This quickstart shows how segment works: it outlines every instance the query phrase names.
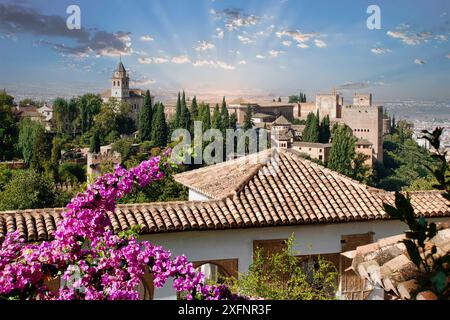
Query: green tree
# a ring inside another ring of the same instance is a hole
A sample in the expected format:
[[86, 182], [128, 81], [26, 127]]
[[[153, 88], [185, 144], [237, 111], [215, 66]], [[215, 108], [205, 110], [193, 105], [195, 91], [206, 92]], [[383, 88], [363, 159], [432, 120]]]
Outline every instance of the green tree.
[[151, 139], [151, 127], [153, 118], [153, 114], [151, 96], [149, 90], [147, 90], [145, 96], [144, 100], [144, 104], [140, 110], [139, 117], [138, 127], [140, 139], [142, 141], [147, 141]]
[[248, 273], [244, 274], [240, 274], [238, 279], [234, 278], [229, 278], [225, 280], [235, 292], [252, 297], [258, 297], [270, 300], [333, 300], [337, 289], [337, 271], [335, 266], [330, 262], [320, 257], [307, 261], [302, 265], [297, 256], [298, 252], [293, 249], [294, 245], [294, 238], [292, 235], [287, 242], [286, 246], [278, 252], [267, 252], [260, 248], [256, 250], [252, 263], [249, 267]]
[[160, 147], [164, 147], [167, 145], [168, 137], [168, 127], [166, 121], [164, 109], [164, 105], [160, 102], [155, 106], [156, 112], [154, 117], [154, 121], [152, 125], [152, 140], [156, 146]]
[[126, 161], [132, 156], [134, 152], [133, 147], [133, 143], [132, 139], [120, 139], [113, 144], [112, 149], [113, 151], [118, 152], [121, 156], [122, 165], [125, 161]]
[[91, 138], [90, 147], [89, 151], [92, 153], [94, 153], [98, 154], [100, 151], [101, 144], [100, 141], [100, 134], [98, 130], [94, 130], [94, 132]]
[[319, 118], [314, 113], [310, 113], [307, 117], [305, 128], [302, 137], [303, 141], [307, 142], [311, 142], [315, 143], [319, 142], [320, 138], [320, 125]]
[[230, 128], [234, 130], [236, 130], [237, 126], [237, 118], [236, 113], [232, 113], [230, 116], [229, 121], [229, 128]]
[[18, 142], [17, 146], [21, 153], [25, 163], [29, 166], [35, 168], [41, 169], [48, 153], [48, 145], [46, 139], [44, 126], [40, 122], [34, 121], [28, 118], [24, 118], [19, 124], [19, 135]]
[[0, 160], [9, 160], [13, 158], [14, 154], [14, 146], [17, 141], [17, 131], [16, 122], [12, 113], [10, 106], [6, 105], [0, 105]]
[[178, 96], [177, 100], [176, 109], [175, 115], [174, 126], [175, 129], [180, 127], [181, 109], [181, 99], [180, 92], [178, 92]]
[[219, 109], [219, 105], [217, 103], [214, 109], [212, 118], [211, 123], [211, 128], [221, 130], [222, 128], [221, 114]]
[[181, 104], [181, 109], [179, 123], [179, 128], [183, 128], [189, 130], [190, 128], [190, 122], [191, 116], [188, 108], [186, 104], [186, 98], [185, 93], [183, 90]]
[[59, 162], [61, 158], [61, 142], [58, 138], [54, 137], [52, 141], [52, 146], [50, 162], [49, 166], [51, 177], [52, 175], [54, 182], [59, 182]]
[[7, 184], [2, 192], [0, 192], [0, 210], [19, 210], [39, 208], [46, 208], [54, 206], [55, 196], [55, 189], [52, 180], [46, 175], [33, 170], [19, 170], [14, 173], [12, 180]]
[[225, 134], [226, 130], [230, 127], [230, 122], [228, 109], [226, 104], [225, 97], [223, 97], [223, 99], [221, 107], [221, 129]]
[[201, 103], [200, 108], [199, 114], [200, 116], [200, 121], [202, 121], [203, 130], [204, 132], [209, 129], [211, 128], [211, 121], [210, 106], [209, 104]]
[[80, 97], [78, 101], [78, 105], [79, 111], [77, 121], [78, 126], [83, 134], [88, 132], [94, 124], [94, 119], [96, 115], [100, 112], [102, 105], [102, 101], [101, 96], [97, 94], [87, 93]]
[[13, 106], [14, 102], [14, 97], [8, 94], [7, 93], [5, 90], [1, 90], [3, 91], [0, 91], [0, 106], [4, 106], [5, 105], [11, 107]]
[[333, 129], [332, 136], [332, 146], [328, 162], [328, 168], [350, 177], [353, 173], [353, 161], [355, 157], [355, 147], [357, 139], [353, 135], [352, 130], [348, 126], [344, 125], [335, 125]]
[[254, 124], [252, 118], [253, 114], [252, 109], [250, 106], [248, 106], [245, 112], [244, 118], [244, 122], [242, 128], [246, 131], [253, 128]]
[[330, 122], [329, 114], [323, 118], [321, 123], [320, 126], [320, 139], [319, 139], [321, 143], [328, 143], [331, 137]]

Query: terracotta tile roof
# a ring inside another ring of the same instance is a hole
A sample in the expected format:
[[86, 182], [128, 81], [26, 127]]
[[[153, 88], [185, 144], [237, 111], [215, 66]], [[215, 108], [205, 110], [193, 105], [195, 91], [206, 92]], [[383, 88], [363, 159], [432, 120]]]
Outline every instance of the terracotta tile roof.
[[[344, 222], [381, 219], [389, 219], [382, 207], [383, 201], [393, 202], [393, 194], [380, 190], [371, 188], [302, 158], [286, 150], [273, 154], [271, 149], [263, 152], [224, 163], [181, 174], [175, 176], [176, 180], [207, 196], [212, 200], [200, 202], [177, 202], [119, 205], [114, 212], [109, 213], [114, 231], [118, 232], [137, 224], [143, 226], [142, 233], [152, 233], [240, 228], [269, 227], [279, 225], [294, 225], [314, 223]], [[54, 231], [64, 209], [37, 209], [20, 211], [0, 212], [0, 240], [8, 233], [18, 229], [23, 237], [30, 241], [50, 239]], [[449, 204], [439, 192], [411, 193], [413, 204], [418, 214], [433, 217], [450, 216]]]
[[[417, 291], [418, 285], [415, 279], [417, 278], [417, 268], [414, 263], [410, 260], [405, 246], [401, 241], [405, 239], [405, 235], [398, 235], [379, 240], [378, 242], [358, 247], [356, 250], [344, 253], [342, 254], [352, 259], [352, 264], [351, 268], [361, 277], [367, 279], [372, 285], [381, 287], [386, 291], [401, 299], [410, 299], [414, 298], [413, 292]], [[437, 256], [449, 255], [450, 251], [450, 219], [449, 221], [438, 224], [438, 233], [434, 238], [429, 241], [429, 251], [434, 244], [437, 248]], [[434, 300], [438, 297], [431, 291], [425, 291], [417, 294], [416, 300]]]
[[276, 119], [272, 124], [272, 126], [286, 126], [291, 125], [291, 122], [290, 122], [282, 115], [277, 118]]

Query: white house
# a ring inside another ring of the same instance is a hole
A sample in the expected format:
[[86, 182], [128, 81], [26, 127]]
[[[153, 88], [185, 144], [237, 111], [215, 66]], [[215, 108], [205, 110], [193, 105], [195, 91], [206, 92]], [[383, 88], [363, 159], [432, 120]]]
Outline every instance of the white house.
[[[118, 232], [138, 224], [142, 226], [142, 238], [170, 250], [175, 255], [185, 254], [196, 267], [200, 267], [213, 278], [219, 273], [228, 276], [246, 272], [252, 261], [255, 247], [279, 250], [285, 245], [284, 241], [294, 234], [297, 244], [295, 248], [304, 261], [310, 261], [320, 255], [334, 263], [339, 272], [339, 294], [341, 298], [352, 299], [369, 298], [373, 288], [351, 270], [347, 271], [352, 261], [340, 254], [385, 237], [403, 233], [407, 227], [403, 223], [389, 219], [382, 206], [384, 202], [392, 203], [394, 198], [392, 193], [370, 187], [304, 159], [288, 149], [277, 152], [270, 150], [223, 163], [176, 175], [175, 180], [189, 187], [189, 201], [181, 202], [119, 205], [110, 215], [113, 231]], [[43, 209], [0, 213], [0, 240], [7, 233], [19, 229], [24, 237], [31, 241], [49, 239], [63, 209]], [[410, 192], [415, 212], [432, 220], [441, 221], [450, 215], [449, 203], [440, 192]], [[176, 299], [176, 294], [170, 283], [163, 288], [155, 290], [153, 299]], [[39, 224], [35, 221], [46, 221]]]

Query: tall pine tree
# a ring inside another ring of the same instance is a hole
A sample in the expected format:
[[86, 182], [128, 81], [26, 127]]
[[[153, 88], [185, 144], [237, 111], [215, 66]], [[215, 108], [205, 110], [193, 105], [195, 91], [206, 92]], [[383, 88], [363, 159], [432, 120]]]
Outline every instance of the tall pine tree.
[[91, 137], [90, 146], [90, 152], [93, 153], [99, 153], [100, 151], [100, 135], [99, 130], [94, 130], [93, 136]]
[[203, 132], [211, 128], [211, 119], [210, 108], [209, 104], [206, 104], [202, 103], [200, 107], [199, 115], [200, 117], [200, 121], [202, 122]]
[[167, 145], [168, 133], [168, 127], [166, 121], [164, 109], [164, 105], [160, 102], [158, 102], [157, 107], [155, 104], [155, 113], [153, 122], [152, 127], [152, 133], [151, 138], [154, 144], [159, 147], [164, 147]]
[[138, 125], [139, 135], [141, 142], [143, 141], [147, 141], [151, 140], [152, 122], [153, 118], [153, 114], [151, 96], [149, 90], [147, 90], [145, 96], [144, 100], [144, 104], [140, 109]]

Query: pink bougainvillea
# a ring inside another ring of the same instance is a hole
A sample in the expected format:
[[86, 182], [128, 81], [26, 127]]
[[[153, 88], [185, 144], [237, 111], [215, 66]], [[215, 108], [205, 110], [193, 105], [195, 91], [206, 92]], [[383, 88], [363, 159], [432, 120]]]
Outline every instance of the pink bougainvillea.
[[[170, 164], [167, 160], [171, 150], [164, 152], [163, 157], [154, 157], [127, 171], [120, 166], [116, 168], [114, 173], [101, 176], [83, 193], [77, 195], [68, 205], [54, 235], [54, 240], [35, 244], [27, 244], [19, 236], [17, 232], [8, 234], [0, 247], [0, 298], [13, 299], [71, 300], [75, 299], [92, 300], [139, 300], [138, 287], [147, 268], [152, 272], [155, 287], [161, 287], [172, 277], [174, 290], [187, 292], [187, 299], [244, 299], [231, 293], [227, 286], [210, 286], [205, 283], [204, 275], [196, 270], [185, 256], [172, 257], [170, 252], [147, 242], [138, 242], [134, 232], [124, 232], [118, 235], [113, 233], [107, 212], [115, 209], [116, 201], [135, 188], [142, 188], [164, 177], [165, 170]], [[45, 280], [61, 277], [64, 281], [58, 292], [53, 292], [46, 286]]]

